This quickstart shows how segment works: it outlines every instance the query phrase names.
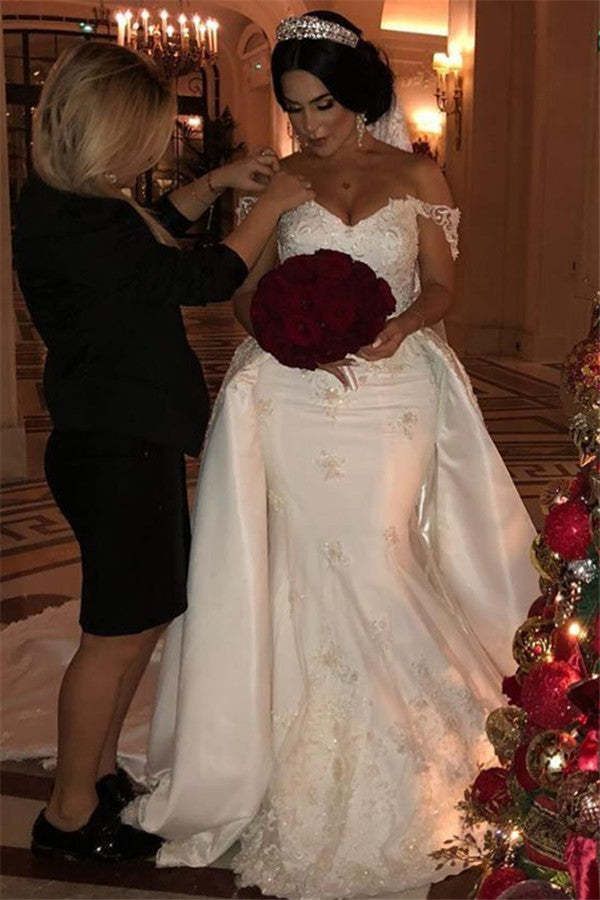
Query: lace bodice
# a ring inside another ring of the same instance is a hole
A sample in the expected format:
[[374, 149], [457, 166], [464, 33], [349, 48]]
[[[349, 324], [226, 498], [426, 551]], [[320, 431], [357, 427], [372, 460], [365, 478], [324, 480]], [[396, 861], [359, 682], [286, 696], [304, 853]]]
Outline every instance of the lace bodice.
[[337, 216], [312, 200], [283, 215], [278, 225], [278, 241], [280, 261], [299, 254], [311, 254], [320, 249], [332, 249], [347, 253], [354, 258], [365, 262], [380, 276], [387, 280], [396, 299], [396, 312], [401, 312], [411, 305], [418, 291], [418, 233], [417, 216], [421, 215], [431, 219], [441, 226], [450, 246], [453, 258], [458, 255], [457, 231], [460, 214], [458, 210], [443, 206], [434, 206], [411, 196], [403, 198], [391, 198], [385, 206], [353, 225], [347, 225]]

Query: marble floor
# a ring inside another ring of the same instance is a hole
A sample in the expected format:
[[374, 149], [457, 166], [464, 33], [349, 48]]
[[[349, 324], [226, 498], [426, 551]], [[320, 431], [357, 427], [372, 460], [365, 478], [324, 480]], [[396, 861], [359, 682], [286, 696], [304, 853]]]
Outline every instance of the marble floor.
[[[16, 308], [19, 332], [17, 355], [19, 397], [27, 434], [28, 479], [0, 487], [0, 504], [2, 519], [0, 620], [3, 628], [17, 620], [73, 600], [79, 592], [78, 548], [70, 531], [55, 505], [43, 477], [43, 450], [50, 426], [41, 386], [44, 350], [22, 303], [17, 299]], [[52, 863], [34, 859], [27, 850], [30, 825], [49, 793], [51, 778], [38, 761], [5, 763], [0, 767], [2, 800], [2, 895], [7, 898], [173, 898], [191, 895], [201, 898], [262, 897], [258, 889], [237, 890], [226, 857], [209, 869], [154, 869], [149, 863], [112, 867]], [[465, 363], [489, 429], [534, 521], [539, 524], [538, 494], [549, 481], [576, 473], [575, 453], [567, 433], [559, 399], [560, 364], [532, 364], [505, 358], [468, 358]], [[226, 304], [185, 312], [189, 339], [203, 362], [211, 395], [215, 395], [241, 333]], [[407, 898], [468, 898], [474, 873], [468, 872], [422, 891], [401, 895]], [[190, 498], [194, 492], [198, 463], [190, 460], [187, 469]]]

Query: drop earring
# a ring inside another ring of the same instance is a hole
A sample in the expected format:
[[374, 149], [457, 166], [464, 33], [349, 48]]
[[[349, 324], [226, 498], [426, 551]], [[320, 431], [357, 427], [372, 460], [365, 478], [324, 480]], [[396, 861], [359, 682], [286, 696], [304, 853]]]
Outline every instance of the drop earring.
[[292, 142], [293, 148], [295, 151], [297, 147], [297, 152], [303, 152], [304, 148], [304, 144], [299, 136], [295, 131], [291, 123], [288, 118], [287, 125], [287, 133]]
[[359, 148], [362, 148], [363, 141], [366, 128], [366, 117], [365, 113], [360, 113], [356, 115], [356, 123], [357, 143]]

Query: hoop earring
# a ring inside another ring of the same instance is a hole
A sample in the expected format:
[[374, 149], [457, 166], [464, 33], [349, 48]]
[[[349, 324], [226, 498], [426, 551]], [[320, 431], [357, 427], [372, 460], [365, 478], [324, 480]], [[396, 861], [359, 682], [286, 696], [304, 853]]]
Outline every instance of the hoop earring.
[[363, 141], [366, 128], [366, 117], [365, 113], [360, 113], [356, 115], [356, 123], [357, 143], [359, 148], [362, 148]]

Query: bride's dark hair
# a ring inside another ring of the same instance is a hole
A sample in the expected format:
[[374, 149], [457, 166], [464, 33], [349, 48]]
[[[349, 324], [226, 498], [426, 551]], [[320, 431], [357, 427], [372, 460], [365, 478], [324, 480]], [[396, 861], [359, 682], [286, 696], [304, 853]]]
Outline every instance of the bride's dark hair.
[[367, 124], [372, 123], [389, 110], [392, 102], [394, 76], [387, 59], [371, 42], [362, 39], [362, 32], [346, 18], [333, 12], [317, 10], [306, 15], [338, 24], [359, 36], [359, 42], [355, 48], [328, 40], [306, 39], [296, 39], [281, 41], [276, 44], [272, 56], [272, 76], [275, 94], [280, 105], [285, 109], [285, 99], [282, 87], [282, 75], [291, 70], [305, 70], [321, 80], [333, 97], [344, 107], [358, 113], [365, 113]]

